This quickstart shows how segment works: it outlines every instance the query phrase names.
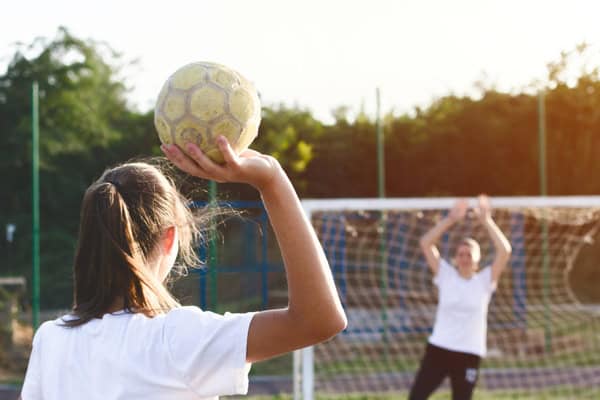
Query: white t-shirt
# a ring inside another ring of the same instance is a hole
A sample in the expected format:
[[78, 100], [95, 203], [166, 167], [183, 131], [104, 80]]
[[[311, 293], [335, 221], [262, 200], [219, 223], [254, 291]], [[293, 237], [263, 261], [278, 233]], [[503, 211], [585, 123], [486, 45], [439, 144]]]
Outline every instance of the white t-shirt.
[[441, 258], [438, 272], [433, 281], [439, 289], [439, 296], [435, 322], [432, 334], [429, 339], [429, 343], [449, 350], [473, 354], [484, 357], [486, 352], [487, 315], [489, 302], [497, 286], [492, 282], [491, 267], [485, 268], [469, 279], [462, 278], [457, 270], [446, 261]]
[[246, 362], [247, 336], [253, 313], [221, 315], [203, 311], [196, 307], [181, 307], [162, 315], [150, 318], [138, 313], [119, 312], [105, 315], [100, 319], [94, 319], [79, 327], [69, 328], [60, 325], [61, 319], [44, 323], [34, 337], [32, 351], [22, 391], [22, 400], [58, 400], [175, 399], [182, 400], [215, 399], [220, 395], [246, 394], [248, 387], [248, 373], [251, 365]]

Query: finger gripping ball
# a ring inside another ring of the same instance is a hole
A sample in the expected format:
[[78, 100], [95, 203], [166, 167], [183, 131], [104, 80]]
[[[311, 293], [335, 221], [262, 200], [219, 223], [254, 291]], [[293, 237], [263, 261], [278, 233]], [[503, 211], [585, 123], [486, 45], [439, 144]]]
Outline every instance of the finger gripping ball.
[[207, 156], [216, 162], [223, 163], [224, 159], [216, 143], [216, 138], [220, 135], [226, 136], [234, 151], [238, 154], [248, 147], [257, 136], [261, 115], [261, 106], [257, 92], [252, 83], [237, 72], [223, 65], [207, 62], [196, 62], [184, 66], [173, 73], [164, 84], [160, 92], [155, 106], [154, 123], [161, 142], [165, 144], [177, 144], [185, 152], [185, 144], [191, 142], [197, 144]]

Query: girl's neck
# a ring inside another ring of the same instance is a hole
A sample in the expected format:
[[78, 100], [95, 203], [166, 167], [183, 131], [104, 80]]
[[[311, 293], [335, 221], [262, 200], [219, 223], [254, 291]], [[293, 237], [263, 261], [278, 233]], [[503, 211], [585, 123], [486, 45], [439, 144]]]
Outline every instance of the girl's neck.
[[113, 302], [107, 311], [107, 313], [112, 313], [123, 310], [125, 307], [124, 301], [122, 297], [117, 297]]
[[475, 269], [468, 270], [466, 271], [459, 268], [458, 271], [459, 274], [462, 278], [467, 279], [471, 279], [477, 272], [477, 270]]

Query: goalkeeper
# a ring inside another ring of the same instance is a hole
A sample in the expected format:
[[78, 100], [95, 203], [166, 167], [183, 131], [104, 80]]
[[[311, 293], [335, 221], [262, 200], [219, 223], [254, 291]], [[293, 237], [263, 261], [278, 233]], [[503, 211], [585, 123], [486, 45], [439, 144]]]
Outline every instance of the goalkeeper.
[[456, 223], [465, 217], [468, 206], [467, 200], [462, 199], [457, 201], [447, 216], [438, 223], [420, 239], [420, 245], [434, 277], [433, 281], [439, 291], [437, 310], [433, 332], [429, 339], [424, 356], [409, 395], [410, 400], [425, 399], [438, 387], [447, 375], [450, 379], [453, 400], [471, 399], [477, 381], [481, 358], [485, 356], [486, 348], [487, 314], [489, 302], [501, 275], [510, 258], [511, 246], [492, 218], [490, 203], [487, 196], [481, 195], [478, 199], [478, 206], [474, 210], [480, 222], [486, 229], [494, 244], [496, 254], [492, 266], [480, 270], [479, 263], [481, 257], [479, 244], [471, 238], [464, 238], [459, 244], [455, 253], [454, 266], [441, 258], [436, 243], [441, 236]]

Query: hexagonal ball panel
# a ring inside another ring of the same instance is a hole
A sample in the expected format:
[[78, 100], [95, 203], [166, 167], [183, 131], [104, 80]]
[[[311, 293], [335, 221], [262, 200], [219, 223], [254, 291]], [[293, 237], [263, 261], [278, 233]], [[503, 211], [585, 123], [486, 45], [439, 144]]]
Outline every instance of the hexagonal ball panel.
[[258, 128], [259, 122], [251, 121], [245, 125], [241, 133], [235, 148], [236, 152], [240, 152], [249, 146], [254, 140], [257, 136], [258, 132]]
[[253, 95], [243, 88], [239, 87], [230, 94], [229, 103], [229, 109], [232, 114], [240, 123], [244, 124], [256, 114], [257, 110], [258, 104]]
[[175, 140], [179, 147], [185, 151], [185, 143], [194, 143], [203, 149], [210, 141], [208, 135], [208, 131], [207, 127], [192, 119], [186, 118], [177, 124], [175, 128]]
[[237, 75], [232, 71], [222, 66], [218, 68], [210, 69], [209, 76], [210, 81], [227, 90], [230, 90], [240, 84], [240, 81]]
[[210, 121], [225, 113], [225, 94], [222, 90], [209, 86], [205, 86], [193, 91], [191, 95], [190, 106], [190, 110], [193, 115], [203, 121]]
[[155, 121], [154, 121], [156, 129], [157, 129], [160, 141], [164, 144], [173, 144], [173, 139], [171, 134], [171, 130], [169, 125], [163, 118], [159, 117], [155, 117]]
[[238, 140], [241, 132], [241, 128], [239, 124], [233, 118], [227, 117], [213, 125], [211, 128], [212, 137], [216, 138], [220, 135], [224, 136], [228, 139], [231, 144], [235, 144]]
[[177, 120], [183, 116], [186, 110], [185, 105], [185, 98], [177, 93], [171, 92], [166, 95], [166, 96], [162, 106], [162, 111], [167, 119], [171, 121]]
[[167, 94], [169, 90], [169, 84], [167, 81], [162, 87], [159, 93], [156, 104], [155, 111], [159, 110], [163, 105]]
[[172, 75], [170, 79], [172, 87], [178, 89], [185, 90], [189, 89], [197, 84], [201, 83], [205, 81], [206, 71], [205, 67], [198, 63], [187, 65], [181, 68]]

